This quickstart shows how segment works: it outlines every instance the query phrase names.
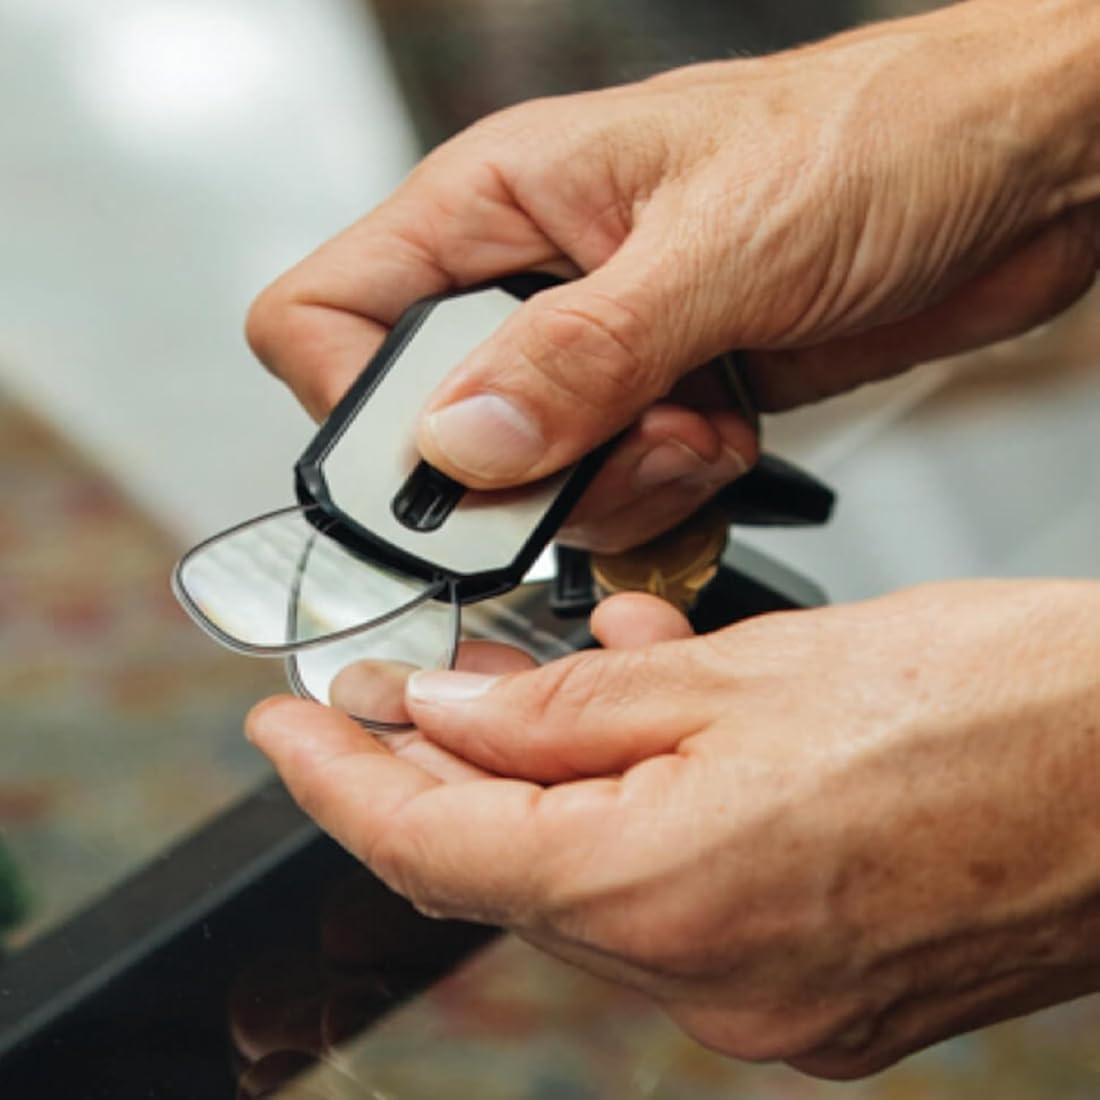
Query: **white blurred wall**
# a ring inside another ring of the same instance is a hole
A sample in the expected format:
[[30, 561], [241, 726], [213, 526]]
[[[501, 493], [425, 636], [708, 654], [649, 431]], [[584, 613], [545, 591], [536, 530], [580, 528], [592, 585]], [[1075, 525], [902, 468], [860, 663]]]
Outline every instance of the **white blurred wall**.
[[253, 363], [240, 333], [248, 301], [267, 281], [382, 197], [402, 177], [415, 157], [415, 142], [365, 5], [352, 0], [0, 0], [0, 384], [50, 418], [125, 484], [133, 495], [184, 539], [291, 500], [290, 466], [311, 426], [289, 397]]
[[[312, 427], [287, 394], [254, 364], [240, 334], [247, 303], [267, 281], [382, 197], [403, 176], [416, 154], [411, 130], [365, 4], [344, 0], [0, 0], [0, 385], [28, 402], [85, 448], [184, 541], [291, 499], [290, 467]], [[1093, 440], [1100, 404], [1100, 371], [961, 411], [936, 396], [949, 372], [937, 367], [770, 424], [768, 444], [831, 479], [842, 492], [836, 522], [829, 531], [752, 533], [747, 538], [822, 581], [834, 598], [851, 598], [931, 578], [1002, 573], [1100, 573], [1100, 495], [1094, 492]]]

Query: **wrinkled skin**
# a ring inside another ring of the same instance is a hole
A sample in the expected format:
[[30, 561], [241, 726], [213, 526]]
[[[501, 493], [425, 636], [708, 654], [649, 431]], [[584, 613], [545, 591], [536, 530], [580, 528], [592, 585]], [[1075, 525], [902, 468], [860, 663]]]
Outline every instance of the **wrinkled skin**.
[[649, 993], [692, 1035], [723, 1052], [747, 1059], [781, 1059], [827, 1078], [865, 1075], [945, 1035], [1100, 987], [1100, 680], [1100, 585], [1068, 582], [983, 582], [929, 586], [863, 604], [769, 616], [695, 639], [677, 612], [651, 597], [622, 596], [601, 605], [593, 627], [608, 648], [527, 671], [521, 654], [482, 645], [467, 653], [464, 673], [422, 673], [408, 703], [420, 731], [380, 744], [337, 711], [284, 697], [260, 705], [247, 726], [305, 809], [352, 852], [426, 913], [502, 923], [551, 953]]
[[[247, 330], [255, 351], [317, 417], [327, 413], [402, 311], [416, 298], [517, 270], [540, 268], [584, 278], [538, 297], [456, 370], [429, 402], [429, 412], [478, 392], [506, 398], [521, 417], [461, 417], [450, 433], [425, 419], [419, 443], [427, 459], [472, 487], [491, 487], [543, 477], [629, 425], [631, 433], [573, 518], [569, 540], [607, 551], [642, 541], [689, 514], [756, 457], [752, 431], [709, 392], [674, 392], [694, 367], [730, 347], [753, 349], [752, 385], [763, 410], [785, 409], [1031, 328], [1068, 305], [1093, 282], [1100, 252], [1100, 166], [1096, 131], [1078, 121], [1062, 132], [1033, 108], [1036, 83], [1057, 78], [1063, 100], [1072, 100], [1066, 66], [1034, 49], [1035, 27], [1018, 26], [1022, 5], [972, 0], [930, 17], [869, 27], [809, 49], [770, 57], [696, 66], [622, 88], [525, 104], [486, 119], [430, 155], [391, 198], [273, 284], [254, 305]], [[1080, 38], [1080, 27], [1045, 30]]]
[[[385, 880], [427, 912], [500, 922], [562, 958], [647, 991], [694, 1037], [732, 1056], [782, 1060], [822, 1077], [862, 1076], [947, 1035], [1100, 987], [1100, 585], [1033, 580], [930, 586], [863, 604], [765, 617], [698, 639], [671, 608], [645, 597], [617, 597], [598, 608], [592, 627], [606, 648], [533, 669], [524, 654], [483, 644], [465, 649], [457, 672], [414, 675], [405, 694], [417, 731], [380, 742], [334, 710], [283, 698], [260, 704], [247, 726], [306, 810]], [[916, 19], [870, 27], [798, 52], [686, 69], [638, 85], [524, 105], [486, 120], [430, 155], [391, 198], [267, 289], [249, 317], [255, 350], [318, 417], [328, 410], [405, 307], [421, 296], [531, 267], [575, 277], [567, 286], [536, 296], [430, 398], [420, 425], [421, 451], [442, 469], [478, 488], [518, 483], [549, 473], [625, 427], [618, 449], [572, 517], [567, 538], [603, 550], [632, 545], [673, 524], [754, 461], [756, 433], [720, 402], [695, 367], [727, 347], [748, 348], [753, 389], [763, 409], [782, 410], [1031, 328], [1064, 308], [1094, 281], [1100, 250], [1100, 11], [1091, 0], [970, 0]]]

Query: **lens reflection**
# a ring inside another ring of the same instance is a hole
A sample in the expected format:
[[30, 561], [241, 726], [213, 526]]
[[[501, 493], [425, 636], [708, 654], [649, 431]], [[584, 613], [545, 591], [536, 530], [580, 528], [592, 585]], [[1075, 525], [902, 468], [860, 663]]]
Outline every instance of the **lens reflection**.
[[460, 612], [453, 598], [425, 600], [400, 615], [348, 637], [295, 653], [288, 658], [288, 676], [297, 693], [342, 710], [368, 727], [385, 731], [409, 728], [410, 724], [404, 701], [406, 680], [417, 669], [450, 668], [455, 658]]
[[444, 578], [428, 583], [357, 557], [325, 533], [323, 515], [317, 509], [292, 508], [255, 519], [197, 546], [180, 561], [172, 581], [176, 594], [193, 618], [220, 642], [246, 654], [286, 656], [290, 684], [300, 695], [340, 709], [365, 725], [381, 731], [411, 728], [404, 701], [406, 680], [414, 670], [453, 667], [461, 628], [462, 637], [509, 643], [541, 662], [559, 657], [573, 649], [549, 611], [547, 582], [526, 583], [504, 596], [460, 610], [453, 588]]
[[426, 582], [364, 562], [323, 533], [324, 517], [317, 509], [292, 508], [253, 520], [197, 546], [180, 561], [172, 582], [183, 606], [205, 630], [227, 646], [250, 653], [280, 653], [342, 635], [400, 611], [441, 590], [442, 582]]

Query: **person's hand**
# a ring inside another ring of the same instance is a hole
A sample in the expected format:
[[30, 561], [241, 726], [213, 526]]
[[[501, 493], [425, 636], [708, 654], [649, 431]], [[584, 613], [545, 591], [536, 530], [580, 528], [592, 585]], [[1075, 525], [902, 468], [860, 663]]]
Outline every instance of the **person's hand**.
[[250, 715], [249, 735], [272, 759], [300, 804], [355, 855], [427, 913], [505, 924], [553, 954], [652, 994], [687, 1032], [721, 1051], [747, 1059], [784, 1059], [810, 1073], [831, 1077], [863, 1075], [939, 1038], [1100, 986], [1100, 585], [1063, 582], [983, 582], [930, 586], [864, 604], [767, 616], [697, 639], [671, 608], [647, 597], [618, 597], [600, 606], [594, 627], [608, 648], [498, 677], [430, 672], [414, 678], [408, 701], [420, 731], [391, 752], [336, 711], [292, 699], [268, 701]]
[[570, 285], [539, 295], [457, 369], [428, 403], [418, 442], [425, 458], [470, 486], [486, 488], [534, 480], [572, 461], [621, 429], [634, 426], [565, 531], [566, 539], [607, 551], [642, 541], [684, 517], [755, 459], [754, 433], [707, 387], [675, 388], [695, 366], [730, 348], [749, 349], [753, 388], [763, 410], [780, 410], [1028, 329], [1073, 301], [1093, 280], [1100, 252], [1100, 179], [1094, 123], [1100, 90], [1095, 61], [1100, 13], [1084, 0], [1040, 4], [971, 0], [928, 15], [865, 28], [808, 48], [773, 56], [696, 66], [630, 86], [525, 104], [488, 118], [430, 154], [391, 198], [276, 282], [254, 304], [247, 331], [255, 351], [318, 418], [332, 407], [401, 312], [417, 298], [527, 268], [578, 276]]

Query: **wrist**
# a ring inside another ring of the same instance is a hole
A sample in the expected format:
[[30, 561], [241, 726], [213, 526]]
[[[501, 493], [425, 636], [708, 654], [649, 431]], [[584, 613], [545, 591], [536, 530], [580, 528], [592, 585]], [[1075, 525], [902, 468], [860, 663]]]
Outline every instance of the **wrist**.
[[[907, 59], [911, 87], [926, 89], [928, 109], [940, 117], [935, 132], [940, 141], [965, 142], [1000, 179], [1006, 203], [1039, 224], [1100, 197], [1100, 35], [1100, 2], [1093, 0], [969, 0], [908, 19], [879, 25], [888, 35], [892, 27], [911, 44]], [[874, 25], [852, 35], [854, 39], [878, 33]]]
[[968, 0], [908, 18], [871, 24], [829, 41], [865, 53], [848, 63], [857, 68], [873, 58], [884, 64], [890, 88], [907, 97], [899, 114], [908, 127], [924, 125], [929, 140], [948, 155], [965, 145], [968, 159], [982, 165], [989, 181], [1001, 191], [1001, 210], [1012, 210], [1036, 228], [1071, 208], [1100, 199], [1100, 23], [1100, 0]]

